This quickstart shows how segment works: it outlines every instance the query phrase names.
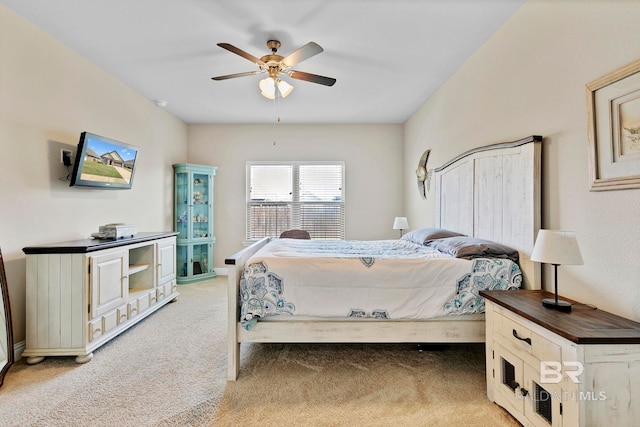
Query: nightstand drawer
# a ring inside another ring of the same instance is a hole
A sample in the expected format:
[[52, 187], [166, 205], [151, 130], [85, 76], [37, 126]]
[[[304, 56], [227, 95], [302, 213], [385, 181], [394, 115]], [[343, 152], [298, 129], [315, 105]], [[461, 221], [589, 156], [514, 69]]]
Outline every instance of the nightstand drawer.
[[519, 322], [509, 317], [495, 312], [494, 323], [495, 331], [503, 337], [514, 349], [518, 349], [532, 355], [539, 361], [562, 361], [562, 356], [561, 347], [557, 344], [542, 336], [534, 331], [537, 326], [533, 324], [527, 325], [525, 319], [520, 319], [525, 322]]

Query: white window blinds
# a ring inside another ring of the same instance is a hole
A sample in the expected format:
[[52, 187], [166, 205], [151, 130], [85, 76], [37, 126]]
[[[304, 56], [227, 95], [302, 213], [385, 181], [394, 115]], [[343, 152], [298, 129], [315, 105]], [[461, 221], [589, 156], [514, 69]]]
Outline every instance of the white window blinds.
[[313, 238], [322, 239], [344, 239], [344, 162], [247, 162], [247, 240], [253, 240], [270, 236], [278, 237], [282, 231], [290, 229], [303, 229], [308, 231]]

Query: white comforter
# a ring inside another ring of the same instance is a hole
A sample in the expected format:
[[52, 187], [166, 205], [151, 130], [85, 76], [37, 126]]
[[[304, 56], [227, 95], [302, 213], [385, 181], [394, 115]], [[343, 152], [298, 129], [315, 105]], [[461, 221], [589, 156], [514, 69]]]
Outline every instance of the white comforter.
[[332, 318], [427, 319], [448, 314], [463, 314], [484, 312], [484, 301], [477, 293], [483, 289], [515, 289], [521, 285], [521, 274], [518, 265], [509, 260], [480, 258], [473, 260], [458, 259], [427, 247], [403, 240], [357, 241], [277, 239], [270, 242], [253, 256], [246, 264], [240, 284], [241, 322], [248, 329], [260, 318], [273, 315], [299, 315]]

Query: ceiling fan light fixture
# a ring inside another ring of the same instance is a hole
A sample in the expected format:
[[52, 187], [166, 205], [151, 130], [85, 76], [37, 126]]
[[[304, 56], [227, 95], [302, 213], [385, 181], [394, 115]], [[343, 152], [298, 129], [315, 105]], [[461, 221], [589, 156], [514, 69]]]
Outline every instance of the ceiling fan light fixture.
[[293, 90], [293, 86], [289, 84], [285, 81], [278, 79], [277, 86], [279, 90], [282, 97], [283, 98], [287, 97], [292, 91]]
[[293, 86], [284, 81], [277, 79], [277, 80], [271, 77], [263, 78], [259, 83], [259, 87], [261, 91], [261, 95], [269, 99], [275, 99], [276, 91], [276, 85], [282, 98], [283, 98], [289, 95], [293, 89]]
[[275, 99], [275, 82], [272, 77], [268, 77], [263, 79], [259, 81], [259, 87], [261, 91], [261, 95], [269, 99]]

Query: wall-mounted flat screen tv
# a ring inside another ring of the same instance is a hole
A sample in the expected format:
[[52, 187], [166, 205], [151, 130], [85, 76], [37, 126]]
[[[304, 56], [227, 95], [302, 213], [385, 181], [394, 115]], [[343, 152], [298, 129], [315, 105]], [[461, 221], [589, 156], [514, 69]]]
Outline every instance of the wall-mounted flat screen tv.
[[87, 132], [82, 132], [76, 153], [70, 186], [95, 187], [109, 189], [130, 189], [132, 185], [136, 164], [138, 148], [131, 145]]

